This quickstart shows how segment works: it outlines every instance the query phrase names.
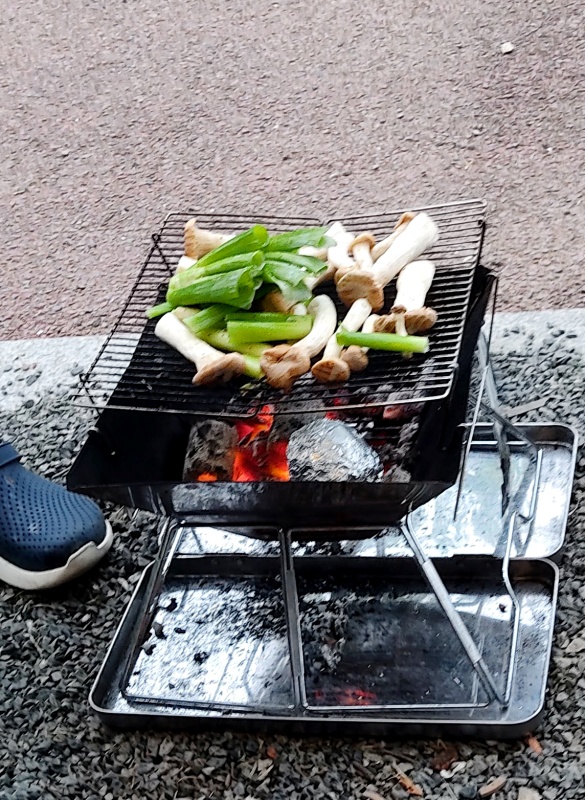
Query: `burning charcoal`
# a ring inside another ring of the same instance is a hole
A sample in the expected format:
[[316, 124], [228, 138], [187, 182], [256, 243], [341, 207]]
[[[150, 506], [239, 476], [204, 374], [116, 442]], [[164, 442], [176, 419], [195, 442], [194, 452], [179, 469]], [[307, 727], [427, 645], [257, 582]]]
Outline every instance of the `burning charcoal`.
[[183, 481], [196, 481], [203, 475], [208, 475], [220, 480], [230, 479], [234, 461], [234, 450], [237, 443], [237, 433], [233, 427], [223, 422], [212, 420], [196, 423], [191, 429], [184, 464]]
[[382, 465], [376, 452], [348, 426], [339, 421], [324, 419], [310, 423], [292, 434], [287, 449], [291, 479], [311, 481], [376, 481], [381, 477]]

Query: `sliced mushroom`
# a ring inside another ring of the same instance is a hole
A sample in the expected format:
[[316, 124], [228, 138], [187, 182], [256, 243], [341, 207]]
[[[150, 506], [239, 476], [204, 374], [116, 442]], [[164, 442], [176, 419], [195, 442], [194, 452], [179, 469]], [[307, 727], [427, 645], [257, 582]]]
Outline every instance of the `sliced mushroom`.
[[[352, 345], [343, 351], [341, 356], [342, 360], [346, 362], [352, 373], [364, 371], [369, 364], [368, 351], [370, 348]], [[379, 317], [375, 314], [371, 314], [365, 321], [361, 329], [365, 333], [372, 333], [375, 329], [375, 324]]]
[[245, 367], [245, 359], [241, 354], [237, 353], [224, 354], [196, 337], [180, 320], [172, 311], [161, 317], [155, 328], [155, 334], [161, 339], [179, 352], [196, 366], [197, 371], [193, 379], [194, 385], [201, 385], [228, 381], [235, 376], [243, 374]]
[[308, 313], [313, 316], [313, 324], [310, 333], [305, 337], [292, 345], [280, 345], [265, 351], [260, 362], [269, 384], [275, 388], [289, 391], [296, 379], [310, 370], [310, 359], [321, 352], [337, 327], [337, 314], [333, 301], [325, 295], [319, 295], [310, 302], [307, 309]]
[[[329, 339], [325, 348], [322, 358], [314, 364], [311, 371], [316, 380], [322, 383], [344, 382], [351, 376], [350, 368], [342, 357], [343, 347], [337, 343], [336, 331]], [[360, 329], [372, 310], [367, 300], [360, 297], [352, 306], [347, 313], [341, 325], [345, 330], [354, 332]]]
[[374, 262], [389, 249], [390, 246], [401, 232], [405, 229], [406, 225], [415, 217], [415, 213], [411, 212], [405, 212], [401, 216], [396, 225], [393, 232], [375, 245], [372, 249], [372, 257]]
[[191, 258], [198, 259], [219, 246], [233, 237], [231, 236], [212, 232], [204, 229], [198, 228], [195, 219], [191, 219], [184, 225], [184, 251], [185, 255]]

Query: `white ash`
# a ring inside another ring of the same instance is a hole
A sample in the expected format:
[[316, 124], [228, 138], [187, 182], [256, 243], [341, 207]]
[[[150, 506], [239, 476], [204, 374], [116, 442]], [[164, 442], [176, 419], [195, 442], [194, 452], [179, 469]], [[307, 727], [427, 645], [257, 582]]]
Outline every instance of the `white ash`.
[[378, 455], [351, 427], [339, 421], [323, 419], [304, 426], [292, 434], [287, 447], [287, 451], [291, 480], [303, 481], [363, 481], [372, 482], [380, 479], [382, 475], [382, 464]]

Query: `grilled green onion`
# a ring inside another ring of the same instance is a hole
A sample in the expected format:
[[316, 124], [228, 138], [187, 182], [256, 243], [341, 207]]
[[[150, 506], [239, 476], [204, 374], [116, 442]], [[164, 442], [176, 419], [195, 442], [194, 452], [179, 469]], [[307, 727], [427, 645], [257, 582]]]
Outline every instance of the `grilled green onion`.
[[387, 333], [375, 333], [349, 332], [342, 329], [337, 334], [337, 340], [338, 344], [344, 347], [354, 345], [370, 348], [374, 350], [380, 350], [410, 353], [426, 353], [429, 348], [429, 341], [428, 337], [418, 336], [402, 336], [397, 334]]

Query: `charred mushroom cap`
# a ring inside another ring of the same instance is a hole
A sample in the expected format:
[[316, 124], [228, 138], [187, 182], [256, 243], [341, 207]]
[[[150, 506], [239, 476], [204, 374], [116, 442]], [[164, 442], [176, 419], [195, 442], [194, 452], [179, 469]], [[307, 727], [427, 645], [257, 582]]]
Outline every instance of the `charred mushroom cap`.
[[315, 379], [321, 383], [331, 383], [346, 382], [349, 378], [351, 374], [350, 368], [346, 362], [340, 358], [331, 358], [329, 359], [322, 359], [313, 366], [311, 372]]
[[353, 373], [360, 372], [366, 369], [369, 363], [369, 358], [363, 347], [352, 345], [343, 351], [341, 358], [348, 366], [352, 374]]
[[309, 372], [311, 364], [309, 354], [302, 348], [282, 344], [265, 351], [260, 360], [261, 367], [266, 377], [267, 382], [274, 388], [289, 392], [298, 377]]
[[238, 353], [226, 354], [221, 358], [209, 363], [196, 373], [192, 382], [195, 385], [205, 385], [217, 383], [225, 383], [235, 377], [243, 374], [245, 369], [245, 361], [243, 356]]
[[[409, 335], [426, 332], [434, 326], [437, 320], [438, 316], [436, 311], [428, 306], [414, 311], [405, 312], [404, 317], [406, 330]], [[396, 329], [396, 314], [382, 315], [375, 323], [374, 328], [376, 332], [394, 333]]]
[[342, 276], [337, 285], [337, 289], [338, 295], [345, 305], [350, 306], [357, 300], [361, 298], [366, 298], [374, 311], [381, 309], [384, 303], [384, 293], [383, 289], [376, 281], [374, 275], [368, 271], [356, 268], [350, 270]]

